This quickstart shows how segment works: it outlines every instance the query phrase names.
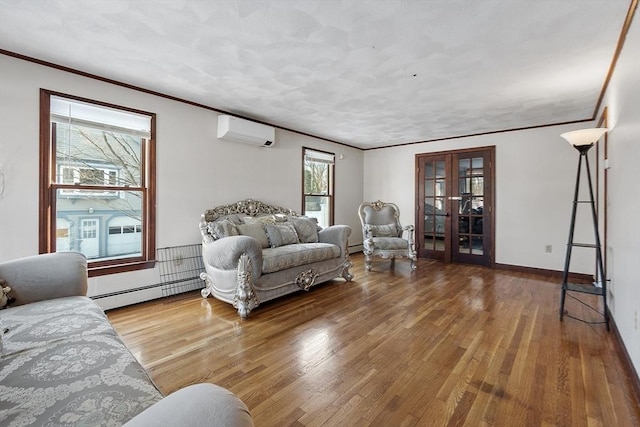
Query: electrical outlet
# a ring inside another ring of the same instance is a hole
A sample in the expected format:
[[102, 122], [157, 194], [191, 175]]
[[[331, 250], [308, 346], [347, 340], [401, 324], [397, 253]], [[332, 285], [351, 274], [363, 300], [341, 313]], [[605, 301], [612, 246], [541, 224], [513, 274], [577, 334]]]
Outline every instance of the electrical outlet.
[[552, 245], [545, 245], [545, 252], [548, 253], [552, 253]]

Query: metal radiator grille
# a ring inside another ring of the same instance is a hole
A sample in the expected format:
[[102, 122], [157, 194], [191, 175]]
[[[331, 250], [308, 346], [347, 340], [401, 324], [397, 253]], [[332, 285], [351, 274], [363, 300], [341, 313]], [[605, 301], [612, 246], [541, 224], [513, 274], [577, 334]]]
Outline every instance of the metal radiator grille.
[[199, 278], [200, 273], [204, 272], [204, 267], [201, 252], [201, 244], [195, 244], [181, 246], [161, 248], [157, 249], [160, 274], [161, 286], [163, 296], [168, 296], [200, 289], [204, 288], [204, 282]]

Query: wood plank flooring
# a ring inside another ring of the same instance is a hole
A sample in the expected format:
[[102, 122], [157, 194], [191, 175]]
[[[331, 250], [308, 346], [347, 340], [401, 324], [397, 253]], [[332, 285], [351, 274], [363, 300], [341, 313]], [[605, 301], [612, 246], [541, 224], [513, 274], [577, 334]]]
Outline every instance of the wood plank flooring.
[[[351, 283], [339, 279], [260, 306], [243, 322], [231, 306], [211, 298], [203, 299], [197, 291], [107, 312], [109, 318], [125, 342], [165, 395], [192, 383], [212, 382], [232, 390], [247, 404], [258, 426], [640, 426], [640, 404], [612, 333], [602, 325], [590, 325], [566, 318], [560, 323], [558, 315], [561, 280], [533, 274], [419, 260], [417, 272], [412, 273], [406, 260], [397, 260], [392, 269], [389, 261], [375, 261], [371, 273], [364, 270], [362, 254], [353, 256], [355, 278]], [[570, 298], [565, 307], [574, 315], [597, 321], [598, 315]], [[596, 299], [586, 294], [584, 300], [597, 305]]]

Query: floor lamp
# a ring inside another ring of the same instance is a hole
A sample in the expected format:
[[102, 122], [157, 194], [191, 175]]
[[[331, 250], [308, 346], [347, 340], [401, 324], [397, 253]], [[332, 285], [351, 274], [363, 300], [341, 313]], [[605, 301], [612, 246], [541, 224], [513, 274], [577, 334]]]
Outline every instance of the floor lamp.
[[[607, 294], [607, 287], [604, 275], [602, 252], [598, 228], [598, 224], [591, 173], [587, 154], [590, 149], [608, 129], [606, 128], [590, 128], [564, 133], [560, 135], [579, 151], [579, 156], [570, 227], [562, 281], [562, 289], [560, 307], [560, 320], [562, 321], [564, 315], [584, 322], [586, 321], [566, 313], [564, 308], [567, 292], [577, 292], [595, 295], [603, 298], [604, 322], [586, 322], [590, 323], [605, 323], [609, 331], [609, 319], [606, 300]], [[585, 285], [569, 283], [568, 280], [571, 256], [573, 247], [595, 248], [596, 252], [596, 276], [594, 285]], [[574, 236], [577, 208], [581, 203], [590, 204], [593, 222], [594, 243], [574, 243]], [[589, 200], [579, 200], [579, 191], [583, 159], [585, 164], [589, 191]], [[595, 311], [599, 310], [585, 304]]]

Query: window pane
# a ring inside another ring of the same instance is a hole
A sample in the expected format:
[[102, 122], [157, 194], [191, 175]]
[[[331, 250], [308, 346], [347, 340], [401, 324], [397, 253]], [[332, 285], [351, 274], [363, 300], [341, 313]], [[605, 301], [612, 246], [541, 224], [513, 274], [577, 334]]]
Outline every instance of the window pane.
[[459, 183], [458, 188], [461, 195], [465, 194], [469, 194], [471, 189], [471, 183], [469, 178], [459, 178]]
[[425, 235], [424, 240], [424, 249], [427, 250], [434, 250], [434, 247], [435, 237], [431, 235]]
[[318, 224], [323, 228], [325, 228], [332, 224], [330, 224], [330, 197], [326, 196], [305, 196], [305, 215], [311, 218], [315, 218], [318, 220]]
[[[436, 202], [434, 198], [425, 198], [424, 211], [424, 228], [425, 238], [426, 240], [426, 235], [430, 235], [434, 233], [436, 228], [437, 216], [437, 211]], [[432, 249], [432, 244], [430, 248], [428, 243], [424, 243], [428, 246], [424, 247], [427, 249]]]
[[483, 232], [483, 218], [481, 217], [472, 217], [473, 223], [471, 232], [475, 234], [482, 234]]
[[445, 194], [446, 180], [444, 179], [440, 179], [436, 180], [435, 190], [436, 196], [444, 196]]
[[304, 168], [305, 178], [304, 182], [305, 186], [304, 191], [307, 194], [329, 195], [329, 164], [323, 162], [305, 161], [305, 170]]
[[459, 243], [458, 248], [460, 253], [470, 253], [470, 241], [469, 236], [463, 236], [459, 238]]
[[96, 129], [96, 128], [56, 122], [52, 124], [55, 136], [57, 169], [56, 178], [56, 183], [87, 185], [107, 185], [127, 187], [141, 187], [141, 150], [143, 139], [126, 133]]
[[434, 164], [430, 162], [425, 164], [425, 178], [434, 178]]
[[459, 162], [459, 176], [462, 177], [468, 176], [470, 173], [471, 163], [470, 159], [460, 159]]
[[483, 197], [473, 197], [472, 200], [471, 209], [471, 213], [476, 214], [483, 214]]
[[472, 237], [472, 253], [476, 255], [483, 255], [483, 238], [481, 237]]
[[471, 178], [471, 190], [474, 195], [483, 195], [484, 193], [484, 180], [483, 176], [477, 176], [479, 177], [475, 177]]
[[141, 233], [135, 232], [141, 225], [142, 191], [119, 191], [116, 198], [113, 191], [76, 190], [71, 196], [67, 190], [59, 189], [57, 193], [56, 208], [57, 235], [56, 244], [56, 251], [78, 251], [83, 253], [91, 260], [102, 259], [114, 257], [131, 257], [142, 256], [142, 244]]
[[424, 191], [426, 197], [431, 197], [435, 196], [434, 185], [434, 180], [432, 179], [425, 179], [425, 187]]
[[463, 233], [469, 233], [469, 217], [467, 216], [459, 216], [458, 232], [462, 234]]

